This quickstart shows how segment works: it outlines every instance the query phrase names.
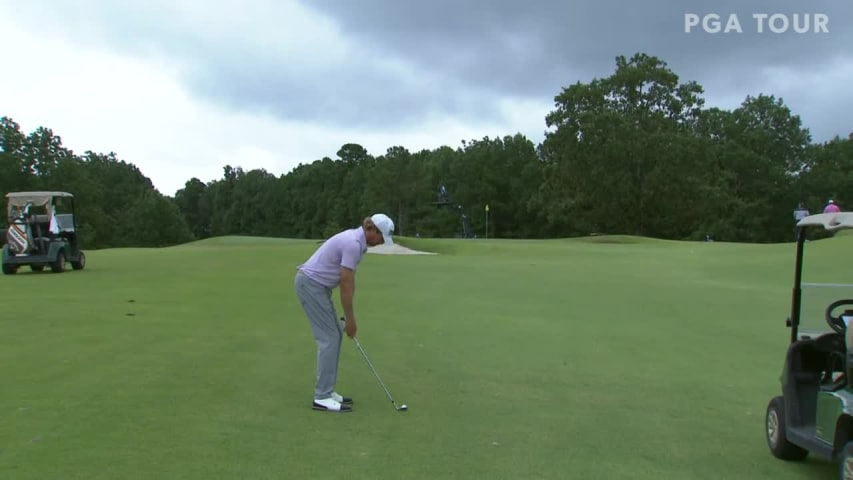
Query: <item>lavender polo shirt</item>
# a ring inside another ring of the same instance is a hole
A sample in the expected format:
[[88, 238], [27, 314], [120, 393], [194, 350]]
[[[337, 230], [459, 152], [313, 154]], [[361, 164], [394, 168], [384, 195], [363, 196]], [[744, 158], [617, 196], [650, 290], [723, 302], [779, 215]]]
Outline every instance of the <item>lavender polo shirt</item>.
[[355, 270], [367, 250], [367, 246], [363, 227], [345, 230], [325, 241], [306, 262], [297, 268], [313, 280], [328, 288], [336, 288], [340, 283], [340, 268], [345, 267]]

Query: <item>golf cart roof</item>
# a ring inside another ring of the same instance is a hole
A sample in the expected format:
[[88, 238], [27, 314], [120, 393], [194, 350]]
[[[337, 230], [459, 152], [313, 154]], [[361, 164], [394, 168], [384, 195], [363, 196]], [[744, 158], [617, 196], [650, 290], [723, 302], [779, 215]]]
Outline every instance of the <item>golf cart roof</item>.
[[9, 199], [9, 206], [21, 207], [30, 202], [37, 206], [44, 206], [50, 203], [55, 197], [73, 197], [73, 195], [69, 193], [60, 191], [26, 191], [22, 192], [11, 192], [6, 194], [6, 198]]
[[808, 216], [800, 220], [797, 224], [798, 227], [813, 227], [818, 226], [822, 227], [826, 230], [830, 231], [853, 228], [853, 212], [836, 212], [834, 213], [822, 213]]

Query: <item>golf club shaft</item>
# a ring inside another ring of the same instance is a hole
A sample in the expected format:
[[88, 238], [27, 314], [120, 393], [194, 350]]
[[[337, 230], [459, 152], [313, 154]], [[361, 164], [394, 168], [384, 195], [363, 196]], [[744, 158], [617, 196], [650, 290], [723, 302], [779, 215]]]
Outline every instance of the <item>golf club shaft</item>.
[[360, 344], [358, 340], [354, 336], [353, 338], [357, 347], [361, 353], [374, 375], [385, 392], [389, 399], [396, 408], [396, 404], [394, 401], [392, 396], [382, 381]]

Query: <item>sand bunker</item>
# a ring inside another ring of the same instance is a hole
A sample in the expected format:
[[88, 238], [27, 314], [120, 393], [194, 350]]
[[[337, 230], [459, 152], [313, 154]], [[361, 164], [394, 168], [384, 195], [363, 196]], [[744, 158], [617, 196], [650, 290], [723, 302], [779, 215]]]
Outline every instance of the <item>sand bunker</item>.
[[368, 253], [398, 255], [434, 255], [437, 253], [418, 251], [397, 244], [385, 245], [384, 244], [368, 248]]

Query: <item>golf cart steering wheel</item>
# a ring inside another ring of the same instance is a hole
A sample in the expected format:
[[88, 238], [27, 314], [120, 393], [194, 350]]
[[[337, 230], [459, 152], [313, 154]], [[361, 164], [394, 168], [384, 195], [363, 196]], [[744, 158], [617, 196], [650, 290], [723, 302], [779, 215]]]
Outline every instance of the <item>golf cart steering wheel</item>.
[[844, 333], [846, 326], [841, 316], [853, 316], [853, 310], [845, 310], [842, 315], [834, 316], [832, 314], [835, 309], [843, 305], [848, 305], [853, 306], [853, 299], [843, 299], [831, 303], [827, 308], [825, 312], [825, 317], [826, 321], [831, 328], [838, 333]]

